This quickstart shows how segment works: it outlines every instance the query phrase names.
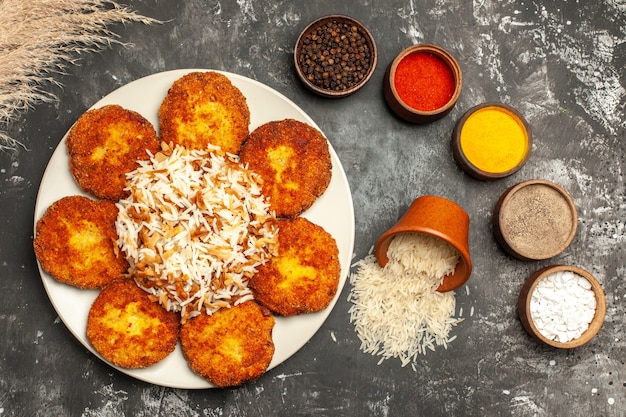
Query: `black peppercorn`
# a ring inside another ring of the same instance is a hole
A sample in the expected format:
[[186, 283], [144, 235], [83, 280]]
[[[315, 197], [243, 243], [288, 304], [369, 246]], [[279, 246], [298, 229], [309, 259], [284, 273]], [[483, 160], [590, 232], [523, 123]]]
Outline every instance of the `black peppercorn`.
[[372, 52], [364, 36], [355, 25], [333, 20], [324, 24], [320, 24], [303, 35], [300, 51], [297, 58], [299, 66], [311, 83], [320, 88], [340, 92], [352, 88], [364, 80], [370, 68], [370, 61], [372, 57]]

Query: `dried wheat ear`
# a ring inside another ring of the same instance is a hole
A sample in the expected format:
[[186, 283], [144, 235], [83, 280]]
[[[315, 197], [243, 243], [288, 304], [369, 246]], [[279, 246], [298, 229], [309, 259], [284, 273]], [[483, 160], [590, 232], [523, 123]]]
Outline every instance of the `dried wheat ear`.
[[59, 83], [54, 75], [62, 74], [68, 66], [74, 64], [82, 54], [100, 51], [114, 44], [123, 44], [116, 33], [109, 28], [112, 24], [137, 22], [145, 24], [159, 23], [157, 20], [143, 16], [127, 7], [123, 7], [112, 1], [100, 0], [0, 0], [0, 151], [14, 150], [26, 146], [6, 131], [20, 114], [39, 103], [56, 101], [57, 97], [45, 88]]

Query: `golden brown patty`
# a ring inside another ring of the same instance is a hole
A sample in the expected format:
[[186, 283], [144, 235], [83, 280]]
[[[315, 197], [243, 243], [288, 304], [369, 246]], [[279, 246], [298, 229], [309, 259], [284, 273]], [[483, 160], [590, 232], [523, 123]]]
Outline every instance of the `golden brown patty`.
[[294, 218], [310, 207], [329, 185], [332, 173], [331, 158], [327, 141], [321, 132], [309, 125], [292, 119], [267, 122], [253, 131], [245, 141], [240, 154], [241, 161], [263, 178], [263, 193], [270, 198], [270, 206], [276, 213], [277, 217]]
[[34, 240], [34, 250], [42, 268], [59, 281], [81, 288], [100, 288], [128, 271], [128, 264], [125, 258], [118, 252], [116, 243], [117, 237], [115, 226], [118, 210], [113, 201], [103, 200], [95, 201], [83, 196], [67, 196], [57, 201], [50, 206], [36, 224], [36, 234]]
[[208, 144], [216, 145], [226, 152], [238, 154], [242, 143], [249, 132], [250, 114], [245, 97], [238, 88], [234, 86], [226, 76], [216, 72], [192, 72], [176, 80], [171, 87], [159, 108], [160, 130], [161, 140], [167, 143], [179, 144], [189, 149], [206, 149]]
[[202, 314], [190, 319], [181, 326], [180, 339], [183, 352], [192, 370], [219, 387], [237, 386], [256, 379], [264, 373], [271, 362], [274, 352], [272, 333], [275, 321], [271, 313], [252, 300], [230, 308], [222, 308], [212, 315]]
[[324, 310], [337, 292], [341, 269], [338, 254], [338, 250], [335, 239], [321, 227], [304, 218], [300, 217], [292, 220], [280, 220], [278, 236], [278, 256], [258, 268], [257, 273], [250, 279], [249, 284], [255, 298], [258, 302], [277, 314], [288, 316]]
[[176, 313], [167, 311], [157, 303], [150, 300], [148, 293], [139, 288], [132, 279], [122, 279], [107, 285], [100, 293], [91, 306], [88, 317], [87, 326], [87, 338], [98, 353], [108, 361], [115, 365], [126, 368], [142, 368], [155, 364], [164, 358], [175, 349], [178, 339], [180, 316]]
[[146, 150], [155, 153], [159, 148], [159, 141], [154, 128], [151, 123], [138, 113], [130, 110], [125, 109], [118, 105], [110, 105], [88, 111], [81, 116], [70, 130], [66, 142], [70, 163], [70, 169], [75, 180], [83, 190], [97, 197], [105, 199], [118, 200], [129, 195], [124, 189], [126, 185], [126, 174], [137, 167], [137, 160], [145, 160], [149, 157]]

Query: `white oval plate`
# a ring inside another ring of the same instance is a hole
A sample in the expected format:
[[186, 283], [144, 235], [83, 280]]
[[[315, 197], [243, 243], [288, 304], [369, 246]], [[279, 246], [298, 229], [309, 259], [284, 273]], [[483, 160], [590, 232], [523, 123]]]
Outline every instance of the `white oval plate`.
[[[332, 162], [332, 179], [326, 191], [303, 216], [322, 227], [336, 239], [339, 250], [341, 266], [341, 278], [336, 296], [324, 311], [292, 317], [277, 317], [273, 335], [276, 350], [269, 369], [285, 361], [300, 349], [321, 327], [330, 313], [340, 295], [348, 274], [354, 245], [354, 212], [352, 199], [347, 178], [335, 151], [329, 143]], [[134, 81], [114, 91], [96, 103], [92, 108], [98, 108], [108, 104], [117, 104], [140, 113], [158, 129], [158, 109], [169, 88], [175, 80], [192, 71], [210, 71], [205, 69], [181, 69], [154, 74]], [[227, 76], [235, 86], [239, 88], [247, 99], [251, 115], [250, 131], [268, 121], [292, 118], [319, 128], [305, 112], [282, 94], [254, 80], [235, 74], [218, 71]], [[40, 275], [48, 295], [60, 318], [76, 338], [88, 349], [102, 359], [95, 351], [86, 338], [87, 315], [93, 301], [98, 294], [98, 290], [82, 290], [58, 282], [39, 267]], [[78, 186], [71, 175], [65, 142], [67, 133], [57, 147], [47, 166], [39, 188], [35, 209], [35, 223], [52, 203], [67, 195], [87, 195]], [[131, 369], [115, 368], [139, 380], [167, 387], [189, 389], [210, 388], [214, 386], [193, 372], [188, 366], [179, 345], [176, 350], [161, 362], [145, 369]]]

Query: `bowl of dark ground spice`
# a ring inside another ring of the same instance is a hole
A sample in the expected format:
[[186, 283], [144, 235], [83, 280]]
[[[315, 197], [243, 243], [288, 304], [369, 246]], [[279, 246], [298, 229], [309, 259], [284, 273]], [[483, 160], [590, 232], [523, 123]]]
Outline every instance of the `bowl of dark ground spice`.
[[319, 18], [308, 25], [298, 37], [294, 51], [294, 57], [296, 72], [306, 87], [318, 95], [329, 98], [341, 98], [351, 95], [364, 86], [371, 77], [377, 64], [377, 49], [373, 36], [366, 26], [354, 18], [342, 15], [330, 15]]
[[417, 44], [409, 47], [400, 52], [390, 64], [387, 69], [384, 78], [383, 89], [385, 100], [393, 112], [399, 117], [411, 123], [426, 123], [435, 121], [447, 115], [455, 105], [460, 95], [462, 87], [462, 74], [460, 66], [452, 54], [443, 48], [436, 45], [426, 44]]
[[577, 228], [577, 211], [572, 198], [561, 186], [546, 180], [529, 180], [517, 184], [507, 189], [500, 197], [495, 206], [492, 217], [494, 235], [499, 245], [508, 253], [515, 258], [528, 261], [549, 259], [563, 252], [570, 244], [574, 238]]

